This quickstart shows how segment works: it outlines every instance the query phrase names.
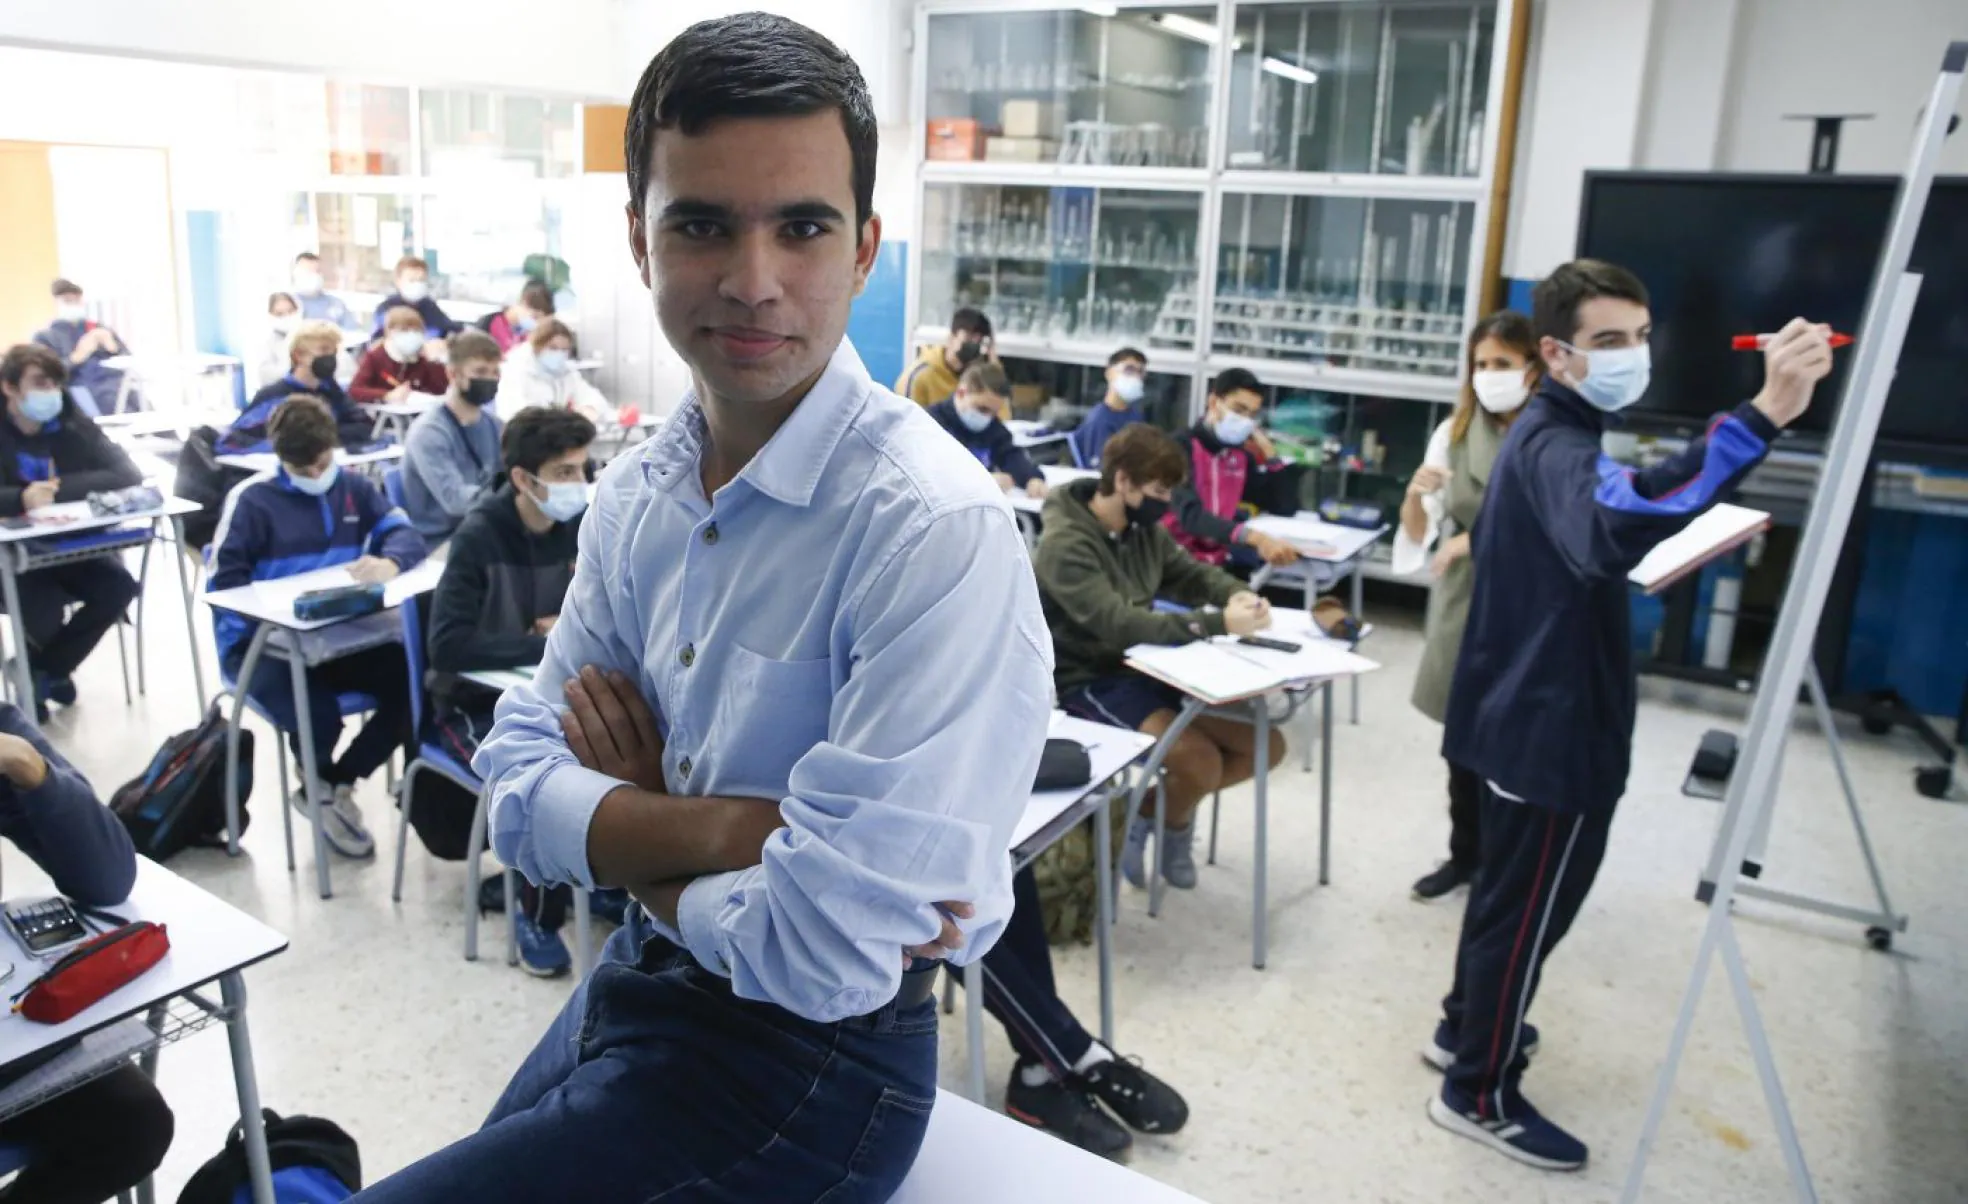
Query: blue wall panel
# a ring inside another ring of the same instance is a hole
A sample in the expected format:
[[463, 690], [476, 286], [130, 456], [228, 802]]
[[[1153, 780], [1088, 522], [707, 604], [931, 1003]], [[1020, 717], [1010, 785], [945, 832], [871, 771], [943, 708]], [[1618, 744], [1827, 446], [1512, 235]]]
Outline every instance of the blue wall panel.
[[906, 296], [908, 244], [904, 242], [884, 242], [862, 295], [855, 301], [846, 332], [875, 382], [891, 387], [902, 374], [908, 355]]

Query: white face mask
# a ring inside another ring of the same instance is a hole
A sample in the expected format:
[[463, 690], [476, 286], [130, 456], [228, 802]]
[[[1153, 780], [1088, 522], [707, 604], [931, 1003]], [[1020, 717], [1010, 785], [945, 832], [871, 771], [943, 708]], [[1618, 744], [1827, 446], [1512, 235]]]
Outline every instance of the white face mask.
[[1241, 447], [1255, 431], [1257, 424], [1254, 418], [1232, 412], [1227, 412], [1214, 425], [1214, 432], [1218, 440], [1227, 447]]
[[959, 406], [958, 413], [961, 422], [969, 430], [974, 433], [980, 433], [989, 427], [995, 416], [992, 412], [975, 410]]
[[276, 334], [283, 336], [290, 335], [298, 326], [298, 319], [297, 315], [288, 315], [274, 316], [270, 318], [270, 328]]
[[1504, 369], [1474, 372], [1471, 378], [1472, 388], [1482, 408], [1492, 414], [1504, 414], [1512, 412], [1521, 407], [1527, 399], [1529, 390], [1522, 370]]
[[398, 289], [399, 296], [404, 300], [413, 304], [420, 302], [429, 296], [429, 286], [426, 280], [409, 280], [400, 283]]
[[1116, 396], [1125, 403], [1130, 404], [1138, 402], [1144, 394], [1145, 383], [1142, 377], [1132, 374], [1120, 374], [1112, 381], [1112, 388]]
[[1631, 406], [1643, 396], [1650, 382], [1651, 367], [1650, 346], [1644, 343], [1632, 347], [1585, 350], [1560, 342], [1569, 351], [1584, 355], [1589, 363], [1586, 378], [1568, 383], [1588, 402], [1604, 412], [1613, 413]]
[[340, 468], [339, 464], [331, 464], [327, 470], [314, 477], [308, 477], [289, 471], [288, 478], [293, 487], [301, 493], [313, 496], [325, 495], [334, 485], [338, 479]]
[[400, 362], [408, 363], [416, 359], [427, 338], [422, 331], [404, 329], [390, 332], [386, 339], [388, 351], [393, 358]]
[[56, 305], [57, 320], [73, 323], [80, 323], [86, 319], [86, 309], [81, 303], [75, 303], [63, 302]]
[[304, 295], [315, 295], [321, 291], [323, 284], [323, 279], [318, 271], [307, 269], [297, 269], [293, 274], [293, 282], [297, 291]]
[[564, 523], [580, 516], [588, 506], [586, 482], [541, 482], [547, 490], [547, 496], [543, 499], [535, 497], [535, 502], [546, 516], [556, 522]]

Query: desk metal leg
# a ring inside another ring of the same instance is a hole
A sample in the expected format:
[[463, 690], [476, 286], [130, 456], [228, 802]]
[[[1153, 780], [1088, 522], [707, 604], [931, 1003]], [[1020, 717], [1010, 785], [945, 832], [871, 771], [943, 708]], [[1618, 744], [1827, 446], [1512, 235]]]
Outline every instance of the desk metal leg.
[[1111, 1049], [1113, 1045], [1114, 1013], [1112, 983], [1111, 931], [1114, 919], [1114, 891], [1111, 840], [1111, 816], [1115, 790], [1104, 791], [1102, 804], [1090, 817], [1094, 827], [1093, 840], [1096, 864], [1097, 903], [1096, 918], [1100, 1007], [1100, 1040]]
[[[464, 958], [469, 961], [476, 960], [478, 953], [479, 901], [482, 873], [481, 857], [487, 842], [489, 795], [489, 785], [481, 785], [471, 825], [466, 856], [467, 884]], [[507, 907], [517, 906], [516, 901], [507, 899]]]
[[[1364, 564], [1366, 557], [1363, 555], [1356, 560], [1351, 582], [1351, 613], [1356, 620], [1364, 624], [1363, 609]], [[1351, 677], [1350, 687], [1351, 701], [1351, 724], [1358, 725], [1360, 721], [1360, 676], [1356, 674]]]
[[[259, 624], [243, 657], [233, 693], [233, 702], [227, 730], [227, 751], [226, 766], [227, 854], [235, 858], [240, 852], [238, 839], [241, 829], [238, 779], [239, 738], [248, 687], [273, 629], [267, 624]], [[278, 804], [284, 808], [287, 804], [284, 793]], [[283, 737], [276, 730], [275, 738], [277, 742]]]
[[227, 1028], [236, 1088], [240, 1106], [244, 1145], [255, 1204], [275, 1204], [265, 1132], [246, 1017], [246, 991], [240, 973], [235, 970], [220, 977], [223, 1004], [228, 1011]]
[[186, 562], [190, 550], [186, 545], [182, 517], [173, 517], [172, 522], [176, 565], [184, 607], [189, 647], [198, 701], [197, 710], [202, 715], [208, 699], [196, 631], [196, 614], [194, 594]]
[[1266, 960], [1267, 936], [1268, 804], [1269, 743], [1271, 723], [1268, 697], [1260, 696], [1251, 703], [1254, 716], [1254, 777], [1255, 821], [1253, 895], [1253, 967], [1263, 970]]
[[34, 714], [35, 701], [27, 635], [22, 614], [16, 565], [19, 555], [18, 550], [12, 547], [0, 550], [0, 589], [3, 593], [11, 627], [14, 649], [13, 674], [16, 703], [29, 715]]
[[308, 694], [305, 658], [296, 639], [288, 658], [295, 702], [303, 778], [302, 789], [308, 804], [308, 813], [313, 832], [313, 844], [317, 868], [317, 881], [320, 897], [325, 900], [332, 897], [328, 859], [328, 850], [321, 813], [324, 804], [319, 791], [318, 751], [313, 740], [311, 707]]
[[1321, 775], [1319, 868], [1319, 885], [1329, 884], [1329, 844], [1331, 805], [1333, 724], [1333, 682], [1329, 679], [1321, 686], [1321, 736], [1320, 741]]
[[969, 1064], [968, 1079], [969, 1093], [972, 1100], [980, 1105], [985, 1103], [985, 1069], [983, 1017], [983, 997], [984, 987], [981, 961], [974, 960], [963, 969], [964, 976], [966, 1003], [966, 1035]]

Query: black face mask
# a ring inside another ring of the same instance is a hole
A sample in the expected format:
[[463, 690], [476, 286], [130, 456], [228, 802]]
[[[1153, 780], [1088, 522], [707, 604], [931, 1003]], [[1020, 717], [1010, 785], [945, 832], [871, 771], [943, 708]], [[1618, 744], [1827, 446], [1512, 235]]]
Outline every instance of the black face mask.
[[955, 354], [960, 365], [967, 367], [979, 359], [982, 354], [982, 348], [981, 341], [967, 341], [959, 344]]
[[325, 383], [334, 380], [338, 359], [334, 354], [315, 356], [310, 362], [310, 371], [317, 381]]
[[499, 383], [497, 378], [478, 378], [465, 381], [461, 391], [464, 398], [471, 404], [478, 407], [483, 407], [491, 403], [497, 395]]
[[1125, 507], [1125, 515], [1131, 526], [1147, 528], [1159, 523], [1170, 511], [1170, 501], [1145, 496], [1139, 504]]

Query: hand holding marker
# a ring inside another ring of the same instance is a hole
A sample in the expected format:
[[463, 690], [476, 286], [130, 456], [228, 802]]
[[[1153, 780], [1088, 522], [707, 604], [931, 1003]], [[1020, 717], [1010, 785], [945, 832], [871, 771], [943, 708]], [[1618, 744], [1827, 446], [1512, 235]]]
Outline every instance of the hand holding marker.
[[[1773, 333], [1761, 334], [1741, 334], [1733, 336], [1731, 340], [1731, 349], [1738, 351], [1763, 351], [1769, 342], [1779, 336]], [[1854, 341], [1853, 336], [1841, 333], [1832, 333], [1828, 340], [1830, 347], [1836, 349], [1851, 345]]]

